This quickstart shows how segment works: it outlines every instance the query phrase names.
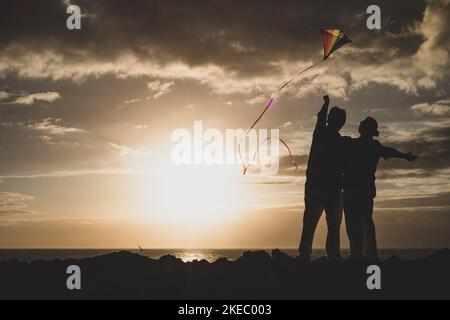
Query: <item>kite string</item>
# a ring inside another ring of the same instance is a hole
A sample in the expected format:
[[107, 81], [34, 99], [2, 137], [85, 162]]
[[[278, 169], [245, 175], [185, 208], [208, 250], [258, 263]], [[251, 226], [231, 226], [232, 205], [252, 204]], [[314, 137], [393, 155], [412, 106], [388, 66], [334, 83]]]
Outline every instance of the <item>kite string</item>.
[[[251, 130], [253, 130], [273, 104], [274, 102], [274, 95], [280, 92], [297, 80], [300, 76], [308, 71], [314, 67], [327, 60], [325, 59], [320, 61], [313, 64], [300, 72], [295, 76], [284, 84], [277, 90], [272, 94], [270, 99], [263, 111], [260, 115], [252, 125], [245, 133], [245, 134], [241, 139], [238, 144], [238, 151], [240, 159], [243, 164], [243, 175], [247, 175], [246, 174], [251, 165], [250, 163], [247, 165], [241, 151], [241, 145], [243, 140], [247, 137]], [[286, 142], [281, 139], [279, 139], [282, 144], [286, 147], [288, 151], [293, 164], [297, 171], [298, 167], [295, 161], [290, 148]], [[253, 162], [254, 162], [259, 151], [259, 145], [253, 158]], [[261, 143], [261, 144], [267, 141], [268, 139]]]
[[308, 71], [314, 67], [320, 64], [326, 60], [322, 60], [313, 64], [307, 68], [298, 73], [297, 75], [287, 82], [282, 86], [278, 89], [276, 93], [280, 92], [281, 91], [285, 88], [289, 86], [290, 84], [294, 82], [304, 73]]

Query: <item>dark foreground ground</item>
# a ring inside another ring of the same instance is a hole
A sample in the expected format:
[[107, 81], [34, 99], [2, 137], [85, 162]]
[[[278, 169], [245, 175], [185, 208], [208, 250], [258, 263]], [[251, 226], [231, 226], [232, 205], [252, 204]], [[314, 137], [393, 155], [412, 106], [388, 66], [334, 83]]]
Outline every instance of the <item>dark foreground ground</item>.
[[[127, 252], [121, 252], [98, 257], [79, 260], [36, 262], [31, 263], [12, 261], [0, 263], [0, 298], [5, 299], [53, 298], [60, 299], [101, 299], [106, 298], [123, 299], [263, 299], [368, 298], [375, 299], [386, 298], [425, 298], [450, 299], [450, 250], [442, 250], [429, 257], [413, 261], [402, 261], [394, 257], [381, 264], [382, 274], [382, 290], [376, 292], [367, 290], [367, 265], [356, 264], [348, 261], [335, 264], [328, 263], [325, 258], [309, 263], [303, 263], [276, 250], [270, 255], [264, 252], [249, 252], [234, 262], [223, 259], [211, 264], [205, 261], [187, 263], [170, 256], [155, 260]], [[78, 265], [82, 271], [82, 291], [69, 291], [66, 286], [67, 275], [66, 270], [69, 265]]]

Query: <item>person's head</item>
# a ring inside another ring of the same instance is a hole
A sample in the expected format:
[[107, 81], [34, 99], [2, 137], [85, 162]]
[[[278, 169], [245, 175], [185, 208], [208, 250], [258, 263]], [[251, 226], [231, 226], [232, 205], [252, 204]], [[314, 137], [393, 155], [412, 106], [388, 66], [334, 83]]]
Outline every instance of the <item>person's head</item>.
[[328, 117], [328, 127], [333, 129], [337, 131], [340, 131], [344, 126], [346, 122], [346, 112], [345, 110], [338, 107], [333, 107], [330, 111]]
[[373, 118], [371, 117], [367, 117], [366, 119], [361, 122], [359, 128], [359, 132], [362, 137], [370, 137], [370, 138], [379, 136], [378, 126], [378, 122]]

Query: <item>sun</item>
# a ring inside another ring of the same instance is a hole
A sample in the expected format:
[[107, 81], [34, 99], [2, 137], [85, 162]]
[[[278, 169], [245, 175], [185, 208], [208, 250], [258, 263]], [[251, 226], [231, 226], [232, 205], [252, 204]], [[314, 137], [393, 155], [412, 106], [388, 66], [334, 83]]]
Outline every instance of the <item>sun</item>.
[[198, 165], [188, 165], [184, 166], [174, 166], [161, 175], [157, 191], [159, 196], [158, 203], [156, 206], [157, 214], [163, 218], [169, 224], [178, 226], [203, 227], [207, 227], [219, 223], [232, 210], [236, 191], [236, 186], [233, 182], [232, 176], [222, 170], [224, 169], [218, 166]]

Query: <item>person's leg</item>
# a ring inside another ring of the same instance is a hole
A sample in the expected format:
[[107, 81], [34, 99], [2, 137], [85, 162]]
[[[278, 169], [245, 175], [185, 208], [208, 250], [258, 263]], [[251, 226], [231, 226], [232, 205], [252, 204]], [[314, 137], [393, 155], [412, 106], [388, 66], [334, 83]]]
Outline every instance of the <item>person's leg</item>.
[[300, 244], [299, 248], [300, 258], [304, 260], [308, 260], [311, 258], [314, 235], [319, 221], [323, 211], [323, 206], [321, 202], [320, 196], [320, 192], [312, 188], [307, 187], [305, 190], [305, 208], [303, 220], [303, 227]]
[[365, 254], [366, 258], [373, 262], [378, 262], [379, 260], [377, 244], [376, 231], [376, 227], [373, 218], [373, 212], [374, 202], [372, 198], [366, 200], [364, 209], [363, 210], [364, 239]]
[[351, 254], [352, 258], [357, 259], [362, 259], [364, 255], [363, 252], [363, 227], [361, 214], [360, 201], [359, 195], [355, 192], [349, 191], [344, 191], [344, 207], [347, 233], [350, 243]]
[[328, 193], [325, 203], [325, 207], [327, 224], [328, 229], [326, 247], [327, 255], [330, 261], [336, 261], [341, 259], [340, 242], [340, 229], [342, 221], [343, 215], [343, 206], [342, 191], [338, 190], [339, 191], [332, 191]]

